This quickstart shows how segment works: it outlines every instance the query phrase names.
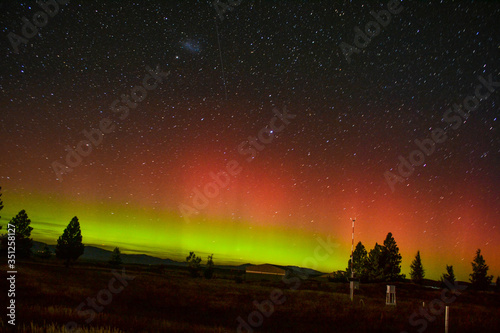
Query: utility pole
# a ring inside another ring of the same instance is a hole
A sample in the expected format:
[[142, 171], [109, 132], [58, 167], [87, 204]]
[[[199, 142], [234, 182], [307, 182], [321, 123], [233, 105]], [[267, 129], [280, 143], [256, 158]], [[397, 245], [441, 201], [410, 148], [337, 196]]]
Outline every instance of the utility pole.
[[353, 248], [354, 242], [354, 227], [355, 219], [356, 218], [352, 219], [352, 235], [351, 254], [351, 270], [350, 289], [350, 297], [351, 301], [353, 301], [354, 291], [354, 280], [353, 261], [353, 254], [354, 246]]

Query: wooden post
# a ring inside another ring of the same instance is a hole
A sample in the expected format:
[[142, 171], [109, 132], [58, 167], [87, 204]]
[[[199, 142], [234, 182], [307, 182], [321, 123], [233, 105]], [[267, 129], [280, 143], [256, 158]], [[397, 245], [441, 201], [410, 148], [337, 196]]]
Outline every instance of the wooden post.
[[446, 306], [445, 311], [445, 333], [448, 333], [449, 321], [449, 306]]

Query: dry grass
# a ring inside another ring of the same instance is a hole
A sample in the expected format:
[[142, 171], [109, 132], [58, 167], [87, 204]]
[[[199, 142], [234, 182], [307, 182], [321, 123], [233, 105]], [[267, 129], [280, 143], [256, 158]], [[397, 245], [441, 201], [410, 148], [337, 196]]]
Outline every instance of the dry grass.
[[[427, 303], [440, 296], [440, 291], [407, 284], [397, 284], [398, 306], [385, 306], [385, 284], [365, 284], [357, 291], [354, 305], [349, 301], [348, 285], [316, 281], [303, 281], [298, 290], [290, 290], [288, 285], [278, 280], [263, 281], [255, 279], [236, 284], [232, 275], [219, 272], [219, 278], [211, 280], [192, 279], [183, 270], [169, 268], [158, 274], [147, 267], [127, 267], [127, 274], [137, 276], [121, 293], [114, 295], [111, 303], [89, 324], [85, 324], [85, 318], [78, 315], [76, 307], [88, 297], [95, 297], [101, 289], [106, 289], [112, 276], [111, 270], [103, 267], [79, 266], [68, 269], [62, 266], [28, 262], [19, 265], [16, 283], [17, 331], [22, 332], [64, 332], [64, 325], [71, 321], [78, 323], [84, 332], [108, 333], [127, 332], [235, 332], [237, 325], [236, 317], [240, 316], [246, 320], [251, 312], [256, 310], [252, 301], [261, 302], [268, 299], [271, 291], [277, 288], [283, 290], [286, 300], [284, 304], [274, 306], [274, 311], [255, 332], [380, 332], [417, 332], [416, 327], [409, 325], [409, 317], [415, 311], [419, 311], [423, 300]], [[451, 306], [451, 319], [450, 326], [452, 332], [494, 332], [500, 325], [500, 302], [497, 293], [477, 293], [466, 291]], [[444, 332], [444, 320], [442, 315], [429, 324], [425, 332]], [[0, 332], [8, 327], [4, 315], [0, 324]]]

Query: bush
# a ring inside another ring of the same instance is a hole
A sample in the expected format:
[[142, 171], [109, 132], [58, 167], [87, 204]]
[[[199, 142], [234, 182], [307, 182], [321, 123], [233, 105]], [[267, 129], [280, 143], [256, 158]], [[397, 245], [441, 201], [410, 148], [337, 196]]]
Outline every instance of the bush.
[[199, 277], [201, 258], [196, 256], [194, 252], [190, 252], [189, 256], [185, 258], [188, 265], [188, 269], [192, 277], [197, 278], [195, 277]]
[[337, 271], [335, 272], [334, 272], [330, 275], [327, 276], [328, 281], [331, 282], [348, 282], [349, 280], [346, 273], [347, 272]]
[[45, 245], [43, 250], [40, 251], [40, 250], [34, 255], [42, 259], [50, 259], [52, 256], [52, 252], [48, 246], [46, 245]]

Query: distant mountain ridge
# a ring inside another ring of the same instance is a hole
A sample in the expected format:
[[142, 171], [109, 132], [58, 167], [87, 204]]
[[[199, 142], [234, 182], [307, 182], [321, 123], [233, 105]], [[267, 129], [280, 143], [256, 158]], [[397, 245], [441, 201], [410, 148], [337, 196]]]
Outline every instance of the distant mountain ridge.
[[[169, 259], [164, 259], [144, 254], [127, 254], [121, 253], [121, 258], [124, 264], [162, 265], [186, 266], [186, 262], [179, 262]], [[112, 251], [93, 246], [84, 246], [84, 254], [79, 258], [84, 260], [99, 261], [105, 262], [111, 259]], [[294, 273], [303, 276], [316, 276], [324, 273], [315, 270], [296, 266], [285, 266], [270, 264], [271, 265], [282, 268], [286, 270], [290, 270]], [[55, 245], [49, 245], [43, 242], [33, 241], [32, 253], [35, 253], [39, 251], [43, 251], [44, 247], [47, 245], [52, 252], [55, 253]], [[246, 270], [246, 268], [254, 265], [250, 263], [239, 265], [214, 265], [217, 267], [231, 269]]]
[[[170, 259], [163, 259], [151, 256], [144, 254], [127, 254], [121, 253], [121, 258], [124, 264], [130, 264], [160, 265], [172, 265], [185, 266], [186, 264], [182, 262], [178, 262]], [[84, 254], [79, 258], [84, 260], [107, 261], [111, 259], [112, 251], [107, 250], [100, 248], [92, 246], [84, 246]], [[42, 251], [46, 244], [52, 252], [55, 253], [55, 245], [47, 245], [46, 243], [35, 241], [33, 241], [33, 245], [32, 250], [34, 253], [38, 251]]]

